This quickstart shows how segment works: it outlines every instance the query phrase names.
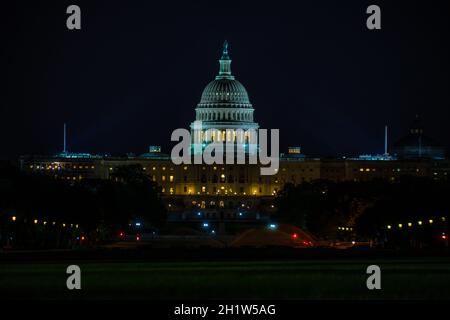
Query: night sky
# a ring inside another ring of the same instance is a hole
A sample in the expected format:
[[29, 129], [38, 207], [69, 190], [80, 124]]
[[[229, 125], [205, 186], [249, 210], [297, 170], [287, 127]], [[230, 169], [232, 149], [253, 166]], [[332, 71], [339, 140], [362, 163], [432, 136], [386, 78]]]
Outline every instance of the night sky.
[[[195, 116], [194, 110], [204, 87], [216, 76], [223, 40], [229, 40], [233, 74], [246, 87], [255, 110], [255, 119], [262, 128], [280, 128], [281, 149], [301, 145], [305, 154], [331, 156], [383, 152], [384, 124], [390, 125], [390, 143], [404, 135], [416, 114], [421, 114], [426, 133], [450, 148], [450, 128], [449, 1], [316, 1], [183, 1], [58, 1], [24, 1], [2, 4], [0, 15], [0, 75], [3, 80], [0, 91], [0, 158], [12, 159], [23, 154], [53, 154], [62, 150], [63, 122], [68, 124], [68, 147], [70, 151], [117, 155], [132, 152], [138, 154], [146, 152], [149, 145], [163, 145], [163, 151], [169, 152], [171, 131], [176, 128], [188, 128]], [[69, 31], [66, 27], [66, 7], [71, 4], [80, 5], [82, 12], [82, 31]], [[366, 9], [369, 4], [379, 4], [382, 11], [382, 30], [371, 31], [366, 28]]]

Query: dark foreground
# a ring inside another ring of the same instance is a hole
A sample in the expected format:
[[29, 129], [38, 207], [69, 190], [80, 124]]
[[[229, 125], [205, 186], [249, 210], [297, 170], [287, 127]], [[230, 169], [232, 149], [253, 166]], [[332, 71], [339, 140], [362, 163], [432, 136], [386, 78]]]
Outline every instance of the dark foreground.
[[[94, 259], [92, 255], [82, 257], [68, 253], [47, 253], [42, 256], [24, 253], [22, 255], [0, 256], [0, 290], [2, 298], [13, 299], [210, 299], [450, 299], [450, 257], [409, 256], [401, 257], [362, 254], [350, 255], [346, 253], [303, 256], [280, 257], [263, 259], [264, 252], [237, 259], [208, 259], [200, 256], [194, 259], [178, 259], [176, 250], [169, 259], [150, 259], [151, 251], [139, 261], [134, 255], [132, 259]], [[80, 265], [82, 272], [82, 290], [69, 291], [66, 287], [66, 267], [71, 264]], [[380, 265], [382, 274], [382, 289], [369, 291], [366, 286], [366, 267], [373, 264]], [[50, 260], [53, 255], [57, 260]]]

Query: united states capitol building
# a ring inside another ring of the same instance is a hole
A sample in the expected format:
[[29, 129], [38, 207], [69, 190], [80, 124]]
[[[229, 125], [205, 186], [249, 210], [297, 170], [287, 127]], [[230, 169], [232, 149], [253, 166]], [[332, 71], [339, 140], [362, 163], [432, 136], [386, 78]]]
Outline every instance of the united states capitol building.
[[[364, 181], [378, 178], [394, 181], [403, 175], [430, 177], [437, 180], [447, 179], [450, 174], [450, 161], [445, 158], [445, 149], [425, 135], [419, 119], [415, 120], [406, 136], [392, 146], [392, 155], [387, 154], [387, 145], [384, 155], [365, 155], [354, 158], [321, 159], [304, 156], [300, 147], [295, 146], [280, 154], [278, 171], [273, 175], [260, 175], [260, 164], [186, 164], [174, 165], [169, 154], [162, 152], [159, 146], [150, 146], [148, 152], [138, 156], [115, 157], [111, 156], [101, 156], [68, 152], [65, 147], [63, 152], [54, 156], [21, 156], [19, 165], [23, 171], [39, 174], [46, 174], [71, 183], [76, 183], [85, 179], [111, 179], [118, 167], [129, 165], [140, 165], [149, 178], [158, 184], [160, 192], [169, 212], [169, 218], [177, 220], [193, 220], [200, 214], [202, 218], [228, 220], [246, 219], [250, 220], [267, 219], [274, 210], [273, 199], [286, 183], [299, 184], [321, 179], [335, 181]], [[205, 88], [195, 110], [195, 121], [201, 121], [203, 126], [198, 141], [202, 144], [207, 141], [243, 143], [248, 148], [253, 140], [246, 134], [239, 136], [240, 130], [258, 129], [259, 125], [254, 120], [254, 110], [245, 87], [231, 73], [231, 60], [226, 43], [219, 64], [218, 75]]]

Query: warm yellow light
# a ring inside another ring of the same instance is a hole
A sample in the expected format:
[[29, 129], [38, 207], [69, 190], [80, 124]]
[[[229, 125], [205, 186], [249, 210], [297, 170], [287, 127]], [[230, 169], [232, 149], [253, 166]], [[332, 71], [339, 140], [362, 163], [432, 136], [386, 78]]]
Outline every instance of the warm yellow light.
[[42, 223], [45, 225], [48, 223], [45, 221]]
[[431, 220], [430, 218], [429, 223], [432, 224], [433, 222], [432, 218]]
[[37, 224], [38, 222], [38, 220], [36, 218], [34, 221], [34, 224]]
[[17, 217], [16, 219], [16, 216], [13, 216], [11, 217], [12, 221], [16, 221]]
[[418, 221], [418, 225], [422, 225], [423, 222], [422, 221]]
[[66, 227], [66, 224], [64, 223], [61, 225], [64, 227]]
[[401, 228], [404, 226], [402, 224], [398, 224], [398, 227]]
[[74, 226], [77, 228], [79, 228], [79, 225], [77, 224]]
[[408, 223], [408, 227], [412, 227], [412, 223]]
[[387, 229], [391, 229], [392, 227], [393, 226], [389, 225], [388, 224]]

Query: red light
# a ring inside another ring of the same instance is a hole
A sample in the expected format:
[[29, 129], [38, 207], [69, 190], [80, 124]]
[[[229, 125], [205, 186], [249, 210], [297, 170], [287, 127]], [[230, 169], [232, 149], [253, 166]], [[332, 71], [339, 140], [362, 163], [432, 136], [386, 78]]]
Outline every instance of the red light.
[[292, 237], [296, 239], [298, 236], [295, 232], [292, 236]]
[[83, 235], [81, 238], [81, 241], [84, 241], [85, 239], [85, 237]]
[[136, 240], [139, 241], [140, 241], [141, 237], [138, 235], [137, 237], [136, 235]]
[[119, 235], [121, 237], [123, 237], [124, 233], [122, 232], [120, 232]]
[[446, 241], [447, 237], [446, 235], [442, 235], [441, 237], [444, 241], [445, 239]]

